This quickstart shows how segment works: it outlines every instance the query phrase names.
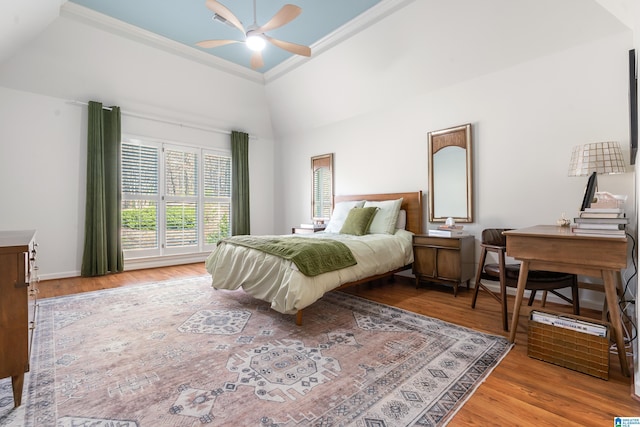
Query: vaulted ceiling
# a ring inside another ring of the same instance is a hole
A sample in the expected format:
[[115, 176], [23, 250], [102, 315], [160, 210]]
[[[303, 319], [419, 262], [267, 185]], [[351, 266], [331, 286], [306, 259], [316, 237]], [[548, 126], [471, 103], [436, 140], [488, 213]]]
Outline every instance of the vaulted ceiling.
[[[1, 0], [0, 5], [0, 63], [19, 51], [27, 43], [39, 35], [60, 16], [68, 17], [143, 43], [164, 49], [239, 75], [245, 75], [256, 81], [267, 81], [319, 56], [324, 52], [382, 21], [386, 21], [416, 0], [288, 0], [302, 8], [301, 14], [284, 26], [267, 32], [271, 37], [311, 47], [312, 58], [302, 57], [270, 45], [264, 53], [264, 66], [257, 71], [250, 69], [250, 52], [242, 42], [208, 49], [198, 48], [195, 43], [202, 40], [221, 39], [243, 40], [244, 35], [237, 29], [213, 19], [214, 13], [204, 0], [108, 0], [41, 0], [34, 2], [19, 0]], [[465, 33], [472, 34], [468, 41], [470, 47], [495, 43], [491, 36], [511, 29], [502, 27], [511, 21], [514, 25], [508, 39], [498, 39], [499, 44], [511, 42], [528, 51], [534, 38], [536, 50], [543, 50], [546, 43], [561, 48], [564, 39], [572, 38], [585, 27], [602, 34], [602, 8], [597, 23], [591, 21], [594, 3], [598, 3], [626, 24], [636, 0], [606, 0], [584, 1], [584, 9], [591, 12], [587, 17], [583, 10], [576, 11], [574, 2], [548, 2], [536, 7], [538, 0], [511, 2], [488, 0], [478, 3], [453, 0], [420, 0], [420, 9], [425, 9], [424, 15], [405, 17], [403, 25], [378, 36], [362, 53], [373, 55], [381, 66], [387, 64], [385, 58], [394, 57], [398, 49], [420, 49], [422, 57], [442, 61], [436, 52], [425, 51], [433, 42], [451, 46], [450, 39], [434, 33], [434, 28], [446, 28], [440, 19], [456, 25]], [[253, 21], [253, 0], [220, 0], [246, 26]], [[284, 0], [256, 0], [256, 19], [259, 24], [266, 22], [285, 4]], [[441, 10], [455, 11], [443, 18]], [[461, 28], [458, 17], [468, 19]]]
[[[234, 43], [212, 48], [197, 47], [195, 43], [206, 40], [233, 40], [244, 43], [245, 34], [233, 25], [214, 18], [214, 13], [205, 0], [168, 0], [159, 2], [155, 0], [70, 0], [63, 8], [68, 12], [107, 26], [117, 27], [121, 30], [140, 34], [144, 32], [149, 37], [177, 43], [186, 49], [194, 49], [249, 69], [252, 51], [243, 43]], [[254, 23], [254, 6], [257, 26], [264, 25], [287, 3], [300, 7], [302, 11], [298, 16], [281, 27], [268, 31], [267, 35], [275, 39], [311, 47], [312, 55], [341, 36], [350, 35], [412, 0], [288, 0], [222, 0], [218, 2], [226, 7], [241, 23], [245, 30]], [[268, 71], [288, 60], [301, 61], [305, 60], [268, 42], [262, 54], [264, 65], [256, 70], [263, 73]]]

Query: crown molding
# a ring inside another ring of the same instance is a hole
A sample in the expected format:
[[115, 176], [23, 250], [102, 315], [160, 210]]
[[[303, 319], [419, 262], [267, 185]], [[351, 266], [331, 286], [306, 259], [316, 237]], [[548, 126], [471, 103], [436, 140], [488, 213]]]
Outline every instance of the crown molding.
[[263, 74], [231, 62], [189, 46], [185, 45], [79, 5], [68, 1], [61, 6], [60, 11], [61, 16], [89, 25], [128, 39], [145, 44], [222, 71], [259, 83], [265, 83], [279, 78], [347, 39], [360, 32], [416, 0], [382, 0], [377, 4], [310, 46], [313, 54], [310, 58], [294, 55]]
[[264, 83], [263, 74], [199, 50], [174, 41], [159, 35], [124, 22], [71, 2], [67, 2], [60, 8], [60, 16], [95, 27], [99, 28], [108, 32], [182, 57], [222, 71], [260, 83]]
[[310, 58], [294, 55], [268, 71], [264, 73], [265, 82], [273, 81], [305, 63], [317, 56], [376, 23], [398, 10], [415, 1], [416, 0], [382, 0], [377, 4], [310, 46], [313, 54]]

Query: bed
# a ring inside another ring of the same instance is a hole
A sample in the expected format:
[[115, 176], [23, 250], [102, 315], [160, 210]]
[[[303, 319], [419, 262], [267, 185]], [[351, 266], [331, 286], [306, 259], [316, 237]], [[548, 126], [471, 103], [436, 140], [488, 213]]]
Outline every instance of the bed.
[[[296, 314], [296, 324], [301, 325], [303, 309], [319, 299], [327, 292], [387, 277], [410, 268], [413, 261], [412, 235], [422, 233], [422, 192], [335, 196], [334, 216], [327, 226], [327, 231], [305, 235], [309, 239], [328, 239], [348, 247], [357, 262], [353, 265], [311, 276], [303, 274], [293, 261], [254, 248], [232, 243], [226, 240], [222, 241], [207, 258], [205, 265], [212, 278], [212, 286], [216, 289], [234, 290], [241, 288], [255, 298], [269, 302], [275, 311], [285, 314]], [[336, 232], [337, 212], [346, 209], [358, 201], [367, 201], [366, 206], [387, 206], [395, 201], [401, 211], [400, 230], [392, 226], [393, 232], [368, 234], [357, 236]], [[263, 236], [267, 238], [281, 239], [297, 238], [292, 236]]]

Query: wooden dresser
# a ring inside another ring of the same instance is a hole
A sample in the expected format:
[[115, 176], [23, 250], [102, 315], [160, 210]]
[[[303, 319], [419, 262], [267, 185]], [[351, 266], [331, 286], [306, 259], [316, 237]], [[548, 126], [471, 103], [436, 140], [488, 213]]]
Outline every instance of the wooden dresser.
[[459, 284], [466, 282], [468, 289], [470, 279], [474, 277], [475, 270], [474, 261], [474, 237], [470, 235], [455, 237], [445, 237], [415, 234], [413, 238], [413, 248], [414, 254], [413, 273], [416, 279], [416, 287], [421, 280], [452, 285], [456, 297]]
[[35, 263], [36, 255], [35, 230], [23, 231], [0, 231], [0, 378], [11, 377], [15, 407], [20, 406], [24, 380], [24, 374], [29, 371], [29, 360], [31, 336], [35, 323], [35, 303], [37, 279]]

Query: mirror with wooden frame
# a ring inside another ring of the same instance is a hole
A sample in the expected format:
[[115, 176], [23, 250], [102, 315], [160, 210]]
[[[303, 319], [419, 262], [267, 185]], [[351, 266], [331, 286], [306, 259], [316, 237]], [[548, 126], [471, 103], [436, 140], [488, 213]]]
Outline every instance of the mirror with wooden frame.
[[445, 222], [450, 216], [455, 222], [468, 223], [473, 222], [473, 183], [471, 123], [428, 133], [429, 202], [429, 222]]
[[312, 184], [312, 218], [314, 222], [328, 221], [330, 217], [333, 207], [333, 153], [311, 157]]

